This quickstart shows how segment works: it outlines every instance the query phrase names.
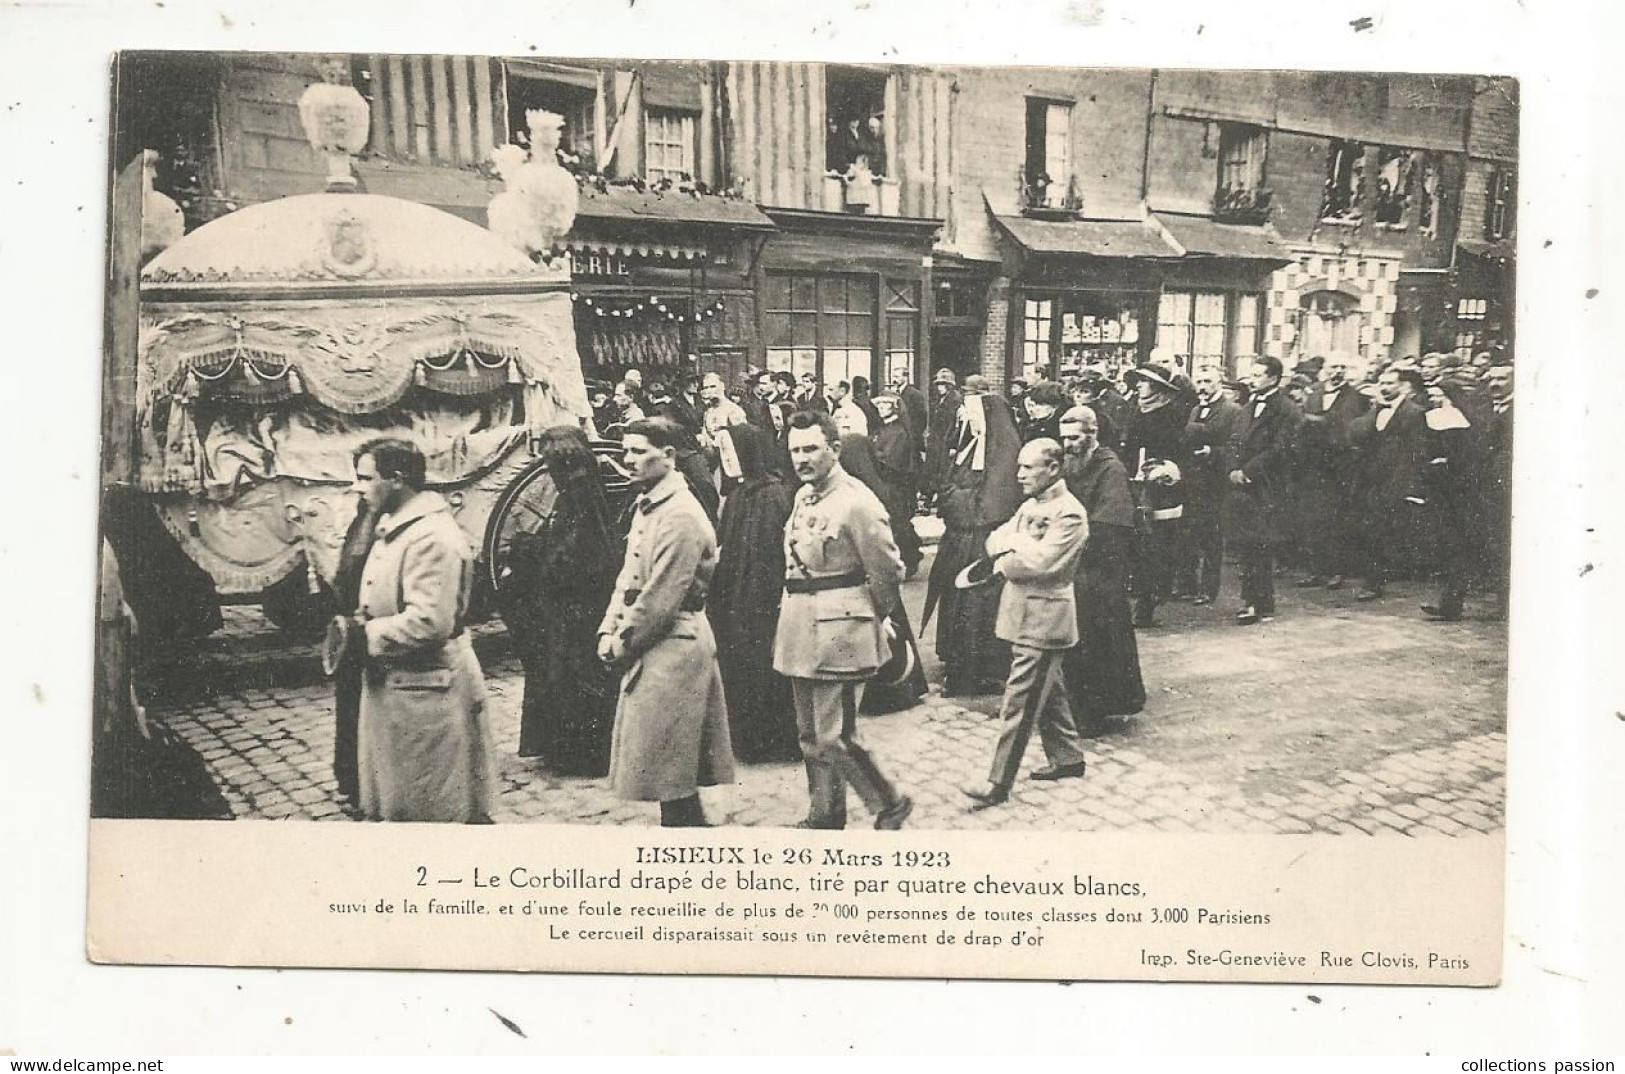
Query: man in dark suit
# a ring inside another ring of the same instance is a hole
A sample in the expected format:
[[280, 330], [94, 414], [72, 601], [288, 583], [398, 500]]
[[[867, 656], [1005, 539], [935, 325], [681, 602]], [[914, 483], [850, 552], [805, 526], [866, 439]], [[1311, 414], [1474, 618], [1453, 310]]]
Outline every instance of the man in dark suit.
[[1249, 382], [1251, 393], [1227, 475], [1230, 486], [1225, 502], [1226, 538], [1237, 549], [1240, 561], [1242, 610], [1237, 614], [1237, 624], [1250, 625], [1275, 618], [1274, 573], [1276, 549], [1285, 538], [1288, 526], [1284, 514], [1293, 444], [1302, 418], [1300, 410], [1280, 393], [1282, 362], [1271, 356], [1253, 357]]
[[1242, 407], [1225, 396], [1221, 369], [1206, 365], [1196, 371], [1194, 380], [1199, 400], [1187, 423], [1185, 435], [1188, 463], [1185, 475], [1186, 492], [1185, 541], [1181, 567], [1189, 590], [1195, 594], [1194, 603], [1202, 606], [1214, 602], [1220, 591], [1224, 547], [1222, 511], [1228, 480], [1227, 463], [1233, 456], [1245, 418]]
[[1349, 378], [1350, 359], [1335, 353], [1326, 363], [1326, 379], [1310, 390], [1304, 403], [1304, 425], [1300, 431], [1299, 450], [1303, 489], [1308, 491], [1299, 504], [1309, 560], [1309, 574], [1298, 583], [1303, 587], [1323, 585], [1330, 589], [1341, 589], [1345, 575], [1351, 572], [1353, 532], [1359, 516], [1352, 510], [1354, 478], [1349, 436], [1353, 423], [1370, 409], [1370, 401]]
[[907, 373], [901, 373], [893, 379], [893, 390], [900, 400], [902, 417], [911, 433], [915, 454], [923, 459], [925, 451], [925, 441], [930, 418], [930, 406], [924, 393], [912, 384]]
[[1415, 369], [1388, 368], [1381, 373], [1377, 382], [1379, 404], [1351, 427], [1351, 441], [1358, 454], [1355, 505], [1360, 517], [1359, 542], [1365, 582], [1355, 598], [1363, 602], [1380, 598], [1400, 552], [1414, 552], [1427, 501], [1423, 480], [1433, 447], [1424, 407], [1416, 400], [1427, 390], [1422, 375]]

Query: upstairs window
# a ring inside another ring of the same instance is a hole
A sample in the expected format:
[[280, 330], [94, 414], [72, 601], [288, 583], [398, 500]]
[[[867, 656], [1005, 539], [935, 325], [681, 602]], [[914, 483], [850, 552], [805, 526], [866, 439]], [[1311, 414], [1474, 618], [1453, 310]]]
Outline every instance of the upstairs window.
[[690, 113], [665, 109], [650, 109], [646, 112], [645, 135], [645, 180], [652, 184], [667, 180], [674, 184], [694, 176], [695, 116]]
[[1024, 167], [1025, 207], [1041, 209], [1072, 209], [1078, 207], [1073, 196], [1070, 123], [1072, 104], [1043, 98], [1028, 98], [1026, 102], [1026, 149]]
[[1215, 216], [1221, 219], [1233, 219], [1239, 222], [1260, 223], [1267, 217], [1270, 195], [1263, 185], [1267, 138], [1265, 131], [1252, 125], [1224, 123], [1219, 126], [1219, 172], [1215, 203]]
[[1485, 236], [1488, 241], [1497, 241], [1512, 235], [1516, 204], [1514, 176], [1510, 168], [1496, 168], [1490, 173], [1486, 203]]
[[885, 143], [885, 100], [888, 75], [882, 72], [832, 66], [826, 68], [826, 170], [843, 175], [862, 157], [872, 175], [883, 176], [887, 174], [887, 147]]
[[561, 115], [565, 119], [560, 141], [560, 153], [563, 163], [591, 172], [597, 165], [594, 140], [595, 113], [597, 102], [597, 74], [589, 70], [571, 70], [556, 79], [522, 72], [510, 65], [506, 81], [508, 140], [515, 144], [528, 145], [527, 110], [541, 109]]
[[1320, 217], [1327, 222], [1355, 224], [1360, 222], [1362, 214], [1362, 203], [1365, 190], [1365, 146], [1357, 141], [1333, 140], [1328, 150], [1326, 177]]

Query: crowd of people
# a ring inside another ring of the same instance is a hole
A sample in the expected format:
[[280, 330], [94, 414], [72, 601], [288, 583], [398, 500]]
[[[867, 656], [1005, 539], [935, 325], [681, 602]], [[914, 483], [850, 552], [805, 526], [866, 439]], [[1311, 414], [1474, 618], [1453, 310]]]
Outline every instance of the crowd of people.
[[[1507, 588], [1512, 382], [1510, 366], [1434, 354], [1357, 373], [1345, 359], [1305, 361], [1286, 379], [1278, 359], [1250, 358], [1244, 382], [1200, 366], [1190, 378], [1156, 357], [1115, 380], [1100, 368], [1068, 381], [1016, 382], [1002, 395], [985, 378], [938, 370], [929, 396], [903, 377], [876, 394], [862, 376], [821, 389], [813, 376], [752, 370], [732, 388], [716, 372], [672, 385], [630, 372], [591, 391], [595, 431], [616, 441], [637, 497], [621, 520], [613, 517], [586, 430], [550, 429], [538, 445], [557, 492], [541, 528], [515, 537], [500, 605], [526, 671], [519, 752], [561, 775], [604, 776], [623, 798], [658, 802], [664, 826], [706, 825], [698, 788], [732, 781], [735, 761], [803, 760], [810, 800], [803, 828], [844, 828], [849, 783], [883, 830], [902, 827], [914, 805], [862, 743], [858, 714], [912, 706], [928, 689], [899, 585], [924, 563], [914, 517], [934, 510], [943, 527], [927, 583], [921, 629], [935, 616], [944, 695], [1002, 693], [1000, 738], [987, 782], [965, 788], [975, 810], [1006, 802], [1035, 727], [1049, 762], [1029, 777], [1055, 781], [1084, 775], [1083, 739], [1146, 705], [1135, 631], [1155, 627], [1158, 605], [1181, 598], [1205, 606], [1220, 599], [1228, 556], [1239, 568], [1240, 625], [1273, 619], [1278, 565], [1299, 570], [1298, 585], [1338, 589], [1357, 579], [1356, 601], [1377, 599], [1392, 575], [1438, 576], [1439, 597], [1422, 610], [1433, 620], [1460, 619], [1469, 585], [1486, 584], [1504, 615]], [[345, 544], [340, 588], [351, 613], [338, 619], [339, 788], [374, 820], [489, 820], [495, 779], [481, 673], [464, 629], [475, 558], [440, 496], [424, 487], [424, 457], [410, 442], [365, 444], [355, 457], [364, 507]]]

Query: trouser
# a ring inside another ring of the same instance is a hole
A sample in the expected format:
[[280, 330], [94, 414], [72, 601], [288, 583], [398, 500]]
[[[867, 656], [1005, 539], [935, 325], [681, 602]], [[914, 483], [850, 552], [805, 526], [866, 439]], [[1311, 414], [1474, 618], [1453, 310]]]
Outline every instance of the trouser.
[[1017, 644], [1012, 647], [1011, 667], [1001, 706], [1002, 729], [989, 776], [990, 783], [1007, 794], [1012, 787], [1036, 722], [1048, 761], [1055, 766], [1079, 765], [1085, 761], [1082, 743], [1069, 702], [1062, 670], [1063, 651], [1036, 649]]
[[1220, 592], [1224, 543], [1223, 531], [1219, 518], [1210, 520], [1187, 521], [1186, 534], [1186, 561], [1195, 594], [1216, 600]]
[[1131, 585], [1137, 618], [1149, 619], [1160, 601], [1168, 596], [1171, 587], [1174, 559], [1178, 546], [1178, 520], [1152, 521], [1148, 530], [1139, 535], [1132, 573]]
[[1272, 543], [1260, 542], [1248, 542], [1238, 547], [1238, 556], [1240, 563], [1241, 598], [1243, 605], [1252, 607], [1260, 615], [1275, 615], [1274, 571], [1275, 565], [1275, 549]]
[[856, 681], [834, 681], [793, 678], [792, 689], [801, 746], [807, 774], [810, 803], [808, 822], [815, 827], [842, 828], [845, 822], [846, 785], [850, 783], [872, 813], [878, 814], [897, 803], [898, 793], [857, 737], [857, 713], [865, 683]]

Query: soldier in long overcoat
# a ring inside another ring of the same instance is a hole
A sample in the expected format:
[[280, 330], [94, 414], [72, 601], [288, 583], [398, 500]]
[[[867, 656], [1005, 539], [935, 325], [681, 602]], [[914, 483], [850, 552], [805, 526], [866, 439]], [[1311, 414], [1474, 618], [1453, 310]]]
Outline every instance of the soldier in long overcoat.
[[483, 676], [465, 626], [474, 568], [474, 552], [441, 494], [424, 490], [426, 461], [415, 444], [382, 438], [363, 445], [356, 454], [357, 489], [379, 517], [377, 534], [362, 573], [358, 615], [350, 620], [352, 654], [365, 660], [358, 732], [358, 772], [362, 812], [373, 820], [487, 823], [491, 818], [496, 775]]
[[734, 768], [724, 691], [712, 630], [703, 609], [717, 558], [716, 538], [708, 517], [676, 467], [684, 431], [668, 419], [648, 419], [629, 425], [623, 441], [625, 467], [641, 491], [635, 502], [626, 558], [598, 633], [598, 657], [623, 675], [611, 743], [610, 780], [615, 793], [625, 799], [661, 802], [662, 826], [706, 826], [697, 787], [733, 782]]
[[1240, 560], [1242, 608], [1237, 617], [1238, 624], [1249, 625], [1275, 616], [1274, 571], [1276, 548], [1290, 536], [1286, 513], [1293, 443], [1302, 418], [1299, 409], [1279, 391], [1282, 363], [1270, 356], [1254, 357], [1249, 402], [1243, 409], [1244, 419], [1228, 469], [1230, 486], [1224, 503], [1226, 540], [1236, 548]]

